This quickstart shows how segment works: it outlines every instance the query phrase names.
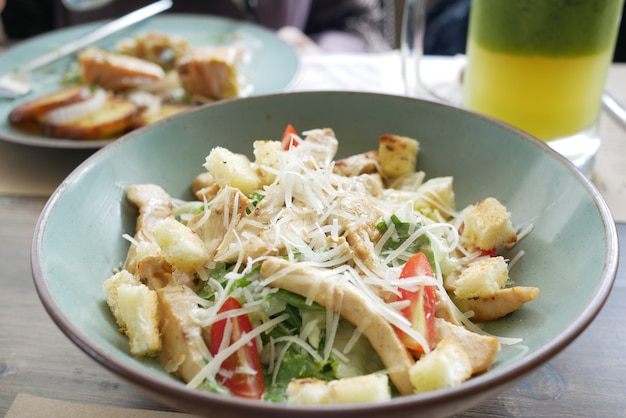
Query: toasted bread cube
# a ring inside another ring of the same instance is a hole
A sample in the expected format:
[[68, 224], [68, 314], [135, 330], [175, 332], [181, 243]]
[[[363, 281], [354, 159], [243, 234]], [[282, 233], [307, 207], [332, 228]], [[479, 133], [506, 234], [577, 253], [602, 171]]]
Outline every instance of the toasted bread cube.
[[373, 374], [340, 379], [331, 381], [328, 384], [329, 395], [331, 403], [351, 403], [380, 402], [389, 400], [391, 397], [387, 375], [377, 373]]
[[454, 293], [457, 298], [464, 299], [492, 296], [505, 285], [509, 278], [507, 265], [505, 259], [500, 256], [479, 259], [469, 264], [467, 268], [462, 271], [455, 283]]
[[139, 241], [135, 246], [135, 259], [139, 262], [144, 259], [150, 257], [155, 257], [161, 255], [161, 248], [155, 242], [149, 241]]
[[208, 252], [204, 243], [192, 230], [172, 217], [168, 217], [157, 221], [152, 228], [152, 233], [162, 252], [163, 256], [167, 262], [185, 272], [191, 272], [205, 264], [209, 259]]
[[289, 382], [286, 392], [288, 398], [287, 402], [291, 404], [310, 405], [329, 404], [329, 389], [326, 381], [314, 378], [304, 378], [302, 379], [296, 379]]
[[411, 173], [415, 171], [416, 167], [417, 158], [419, 150], [419, 144], [417, 140], [408, 137], [389, 134], [387, 134], [380, 137], [379, 142], [379, 159], [381, 172], [386, 177], [395, 177]]
[[458, 385], [472, 376], [472, 366], [469, 357], [460, 344], [451, 338], [445, 338], [437, 344], [434, 350], [425, 355], [410, 368], [409, 373], [411, 381], [415, 389], [415, 393], [422, 393], [439, 389], [453, 387]]
[[118, 300], [118, 289], [122, 284], [133, 285], [137, 285], [141, 284], [139, 278], [125, 270], [122, 270], [103, 282], [103, 287], [107, 304], [117, 323], [121, 330], [125, 329], [126, 325], [120, 311]]
[[225, 148], [221, 147], [215, 147], [206, 158], [204, 166], [220, 184], [226, 184], [239, 189], [243, 193], [248, 196], [261, 187], [261, 180], [253, 168], [248, 158], [244, 155], [240, 154], [236, 154]]
[[461, 236], [465, 243], [483, 250], [490, 250], [508, 244], [515, 243], [518, 238], [511, 222], [511, 214], [497, 199], [490, 197], [464, 209], [463, 213], [464, 221], [463, 231]]
[[123, 283], [117, 288], [118, 308], [120, 313], [126, 326], [125, 334], [129, 337], [130, 352], [135, 355], [147, 355], [149, 356], [157, 354], [161, 347], [161, 343], [159, 335], [159, 322], [157, 293], [143, 284], [133, 285]]
[[277, 175], [269, 171], [265, 167], [275, 170], [280, 170], [280, 155], [282, 146], [280, 141], [262, 140], [258, 140], [253, 143], [254, 149], [255, 163], [257, 166], [257, 171], [261, 180], [264, 185], [270, 185], [275, 179]]
[[447, 338], [452, 339], [462, 346], [470, 361], [473, 374], [481, 373], [487, 370], [493, 363], [497, 354], [500, 352], [501, 346], [499, 340], [492, 336], [479, 334], [469, 330], [463, 326], [454, 324], [440, 318], [435, 318], [436, 339], [437, 343]]
[[313, 378], [297, 379], [290, 382], [287, 389], [288, 403], [297, 404], [317, 405], [322, 404], [341, 404], [354, 403], [377, 402], [386, 401], [391, 399], [388, 376], [383, 374], [374, 373], [370, 374], [334, 380], [328, 382]]

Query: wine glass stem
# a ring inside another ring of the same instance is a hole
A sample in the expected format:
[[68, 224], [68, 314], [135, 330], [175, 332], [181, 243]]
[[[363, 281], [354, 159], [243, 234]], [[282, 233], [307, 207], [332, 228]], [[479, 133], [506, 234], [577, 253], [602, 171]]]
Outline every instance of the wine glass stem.
[[426, 95], [426, 91], [420, 77], [420, 62], [423, 55], [423, 47], [426, 19], [426, 0], [406, 0], [404, 7], [402, 18], [400, 47], [401, 51], [402, 73], [405, 95], [413, 97]]

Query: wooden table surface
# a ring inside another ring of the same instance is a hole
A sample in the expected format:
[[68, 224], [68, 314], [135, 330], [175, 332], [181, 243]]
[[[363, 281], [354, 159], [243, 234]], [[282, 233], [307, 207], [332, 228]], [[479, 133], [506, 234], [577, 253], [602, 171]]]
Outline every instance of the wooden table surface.
[[[34, 187], [32, 193], [0, 190], [0, 417], [8, 413], [11, 417], [24, 415], [24, 404], [41, 407], [37, 411], [44, 417], [70, 416], [71, 407], [78, 405], [76, 416], [87, 415], [81, 404], [170, 411], [98, 365], [66, 338], [47, 315], [39, 300], [34, 287], [30, 267], [30, 246], [37, 219], [47, 199], [46, 192]], [[614, 288], [604, 308], [586, 331], [560, 354], [516, 386], [458, 416], [463, 417], [626, 417], [626, 250], [620, 249], [621, 266]], [[626, 186], [626, 134], [603, 115], [604, 137], [596, 171], [597, 183], [615, 214], [624, 214]], [[38, 172], [41, 158], [33, 148], [11, 145], [1, 152], [11, 152], [11, 158], [19, 158], [10, 170], [22, 170], [17, 174], [47, 182], [55, 175], [61, 177], [73, 164], [90, 154], [85, 151], [65, 151], [53, 153], [56, 161], [46, 161], [47, 168], [58, 166], [57, 173]], [[626, 103], [626, 66], [614, 66], [608, 88], [622, 103]], [[619, 215], [618, 230], [621, 241], [626, 243], [626, 215]], [[63, 402], [49, 406], [41, 398]], [[18, 412], [16, 398], [23, 400]], [[22, 398], [27, 393], [36, 398]]]

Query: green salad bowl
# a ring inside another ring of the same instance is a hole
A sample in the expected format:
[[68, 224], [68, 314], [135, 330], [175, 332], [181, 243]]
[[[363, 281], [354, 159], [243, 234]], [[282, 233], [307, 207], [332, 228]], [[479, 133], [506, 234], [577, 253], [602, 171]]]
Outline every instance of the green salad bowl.
[[[280, 416], [386, 417], [445, 416], [470, 408], [506, 389], [558, 354], [585, 330], [599, 312], [609, 294], [616, 275], [618, 260], [618, 244], [615, 224], [605, 202], [590, 181], [570, 163], [541, 142], [520, 131], [489, 118], [460, 109], [413, 98], [354, 92], [305, 92], [259, 96], [211, 104], [137, 130], [99, 150], [75, 169], [53, 194], [42, 213], [37, 225], [32, 248], [32, 268], [36, 289], [49, 315], [67, 336], [98, 363], [166, 405], [198, 415], [219, 417]], [[520, 344], [503, 347], [490, 370], [453, 388], [400, 397], [381, 403], [320, 406], [298, 406], [234, 398], [187, 388], [183, 382], [167, 374], [157, 360], [133, 357], [106, 304], [102, 284], [125, 258], [129, 243], [121, 236], [134, 233], [137, 211], [124, 199], [126, 186], [137, 183], [156, 183], [175, 198], [192, 199], [190, 185], [212, 148], [219, 145], [251, 156], [252, 141], [259, 139], [279, 139], [288, 122], [302, 131], [326, 127], [333, 128], [339, 141], [338, 158], [377, 148], [379, 135], [391, 133], [417, 138], [420, 143], [418, 166], [428, 178], [453, 175], [457, 209], [489, 196], [497, 197], [512, 214], [513, 224], [522, 228], [532, 226], [532, 232], [518, 243], [514, 251], [525, 251], [510, 273], [518, 285], [540, 287], [540, 295], [520, 310], [485, 326], [491, 334], [522, 339]]]

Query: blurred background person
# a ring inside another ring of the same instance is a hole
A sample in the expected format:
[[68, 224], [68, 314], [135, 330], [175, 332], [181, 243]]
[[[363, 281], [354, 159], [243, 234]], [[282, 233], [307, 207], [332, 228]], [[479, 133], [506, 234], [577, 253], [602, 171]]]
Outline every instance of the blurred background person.
[[[212, 0], [208, 1], [188, 0], [174, 0], [174, 6], [165, 13], [183, 13], [204, 14], [254, 22], [273, 30], [288, 27], [296, 28], [314, 40], [321, 49], [329, 51], [342, 50], [365, 52], [374, 52], [392, 49], [395, 43], [395, 0]], [[61, 0], [5, 0], [7, 5], [2, 13], [2, 21], [7, 37], [12, 40], [20, 40], [52, 30], [87, 22], [118, 17], [154, 1], [148, 0], [116, 0], [96, 9], [81, 11], [71, 10], [64, 6]]]
[[[170, 13], [199, 13], [255, 22], [275, 31], [285, 27], [294, 28], [315, 42], [323, 51], [379, 52], [399, 47], [399, 29], [404, 0], [211, 0], [207, 1], [189, 0], [175, 0]], [[150, 3], [154, 0], [113, 0], [101, 8], [85, 11], [73, 11], [64, 6], [61, 0], [0, 0], [0, 5], [6, 3], [1, 15], [5, 33], [11, 42], [59, 28], [92, 21], [117, 17]], [[424, 53], [430, 55], [452, 55], [464, 53], [471, 0], [428, 0], [428, 6], [426, 31], [424, 41]], [[615, 62], [626, 62], [626, 25], [622, 19], [614, 57]]]

